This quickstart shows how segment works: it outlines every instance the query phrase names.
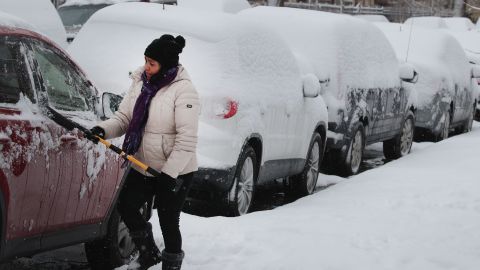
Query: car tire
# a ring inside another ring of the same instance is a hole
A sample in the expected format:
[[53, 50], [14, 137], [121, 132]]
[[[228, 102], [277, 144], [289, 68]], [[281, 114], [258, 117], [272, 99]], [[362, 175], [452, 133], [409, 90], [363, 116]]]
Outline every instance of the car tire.
[[444, 140], [448, 138], [450, 129], [451, 115], [450, 110], [446, 110], [444, 113], [443, 117], [442, 117], [444, 120], [442, 124], [442, 128], [438, 134], [436, 136], [435, 142], [436, 140], [436, 142]]
[[363, 124], [359, 123], [356, 128], [349, 145], [343, 164], [343, 168], [341, 172], [344, 176], [354, 175], [359, 172], [361, 163], [363, 159], [364, 150], [365, 142], [365, 138]]
[[118, 267], [129, 263], [134, 257], [137, 252], [137, 250], [130, 236], [127, 228], [121, 220], [120, 216], [117, 210], [114, 210], [110, 218], [108, 226], [107, 235], [102, 239], [96, 240], [91, 242], [85, 243], [85, 248], [86, 256], [92, 270], [105, 270], [114, 269]]
[[302, 173], [291, 177], [289, 177], [289, 184], [287, 190], [287, 194], [290, 198], [294, 198], [294, 199], [309, 195], [314, 193], [319, 174], [320, 166], [322, 162], [324, 153], [323, 140], [319, 133], [315, 132], [312, 137], [307, 155], [306, 163]]
[[414, 114], [410, 111], [407, 115], [403, 123], [401, 133], [394, 138], [383, 142], [383, 151], [385, 158], [390, 159], [397, 159], [406, 155], [410, 153], [413, 141], [415, 125], [414, 127]]
[[247, 145], [240, 154], [234, 176], [234, 180], [231, 188], [226, 196], [229, 216], [239, 216], [247, 214], [252, 207], [255, 191], [255, 187], [258, 175], [258, 170], [257, 157], [255, 151], [251, 146]]

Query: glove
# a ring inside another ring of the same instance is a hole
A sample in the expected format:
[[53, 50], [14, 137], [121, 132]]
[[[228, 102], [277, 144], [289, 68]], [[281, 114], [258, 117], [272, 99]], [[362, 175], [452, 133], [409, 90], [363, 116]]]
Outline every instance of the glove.
[[85, 133], [85, 137], [91, 141], [96, 144], [100, 141], [99, 140], [96, 136], [97, 136], [103, 139], [105, 136], [105, 130], [102, 128], [98, 126], [94, 126], [94, 127], [90, 129], [88, 133]]

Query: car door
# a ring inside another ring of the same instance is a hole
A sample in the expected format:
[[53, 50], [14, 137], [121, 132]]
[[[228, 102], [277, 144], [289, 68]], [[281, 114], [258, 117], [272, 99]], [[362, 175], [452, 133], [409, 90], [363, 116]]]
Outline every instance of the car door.
[[5, 231], [5, 238], [11, 250], [19, 252], [33, 250], [39, 247], [41, 234], [45, 231], [49, 215], [57, 185], [56, 178], [49, 178], [51, 172], [56, 170], [56, 165], [49, 160], [49, 148], [53, 143], [49, 130], [45, 128], [45, 118], [41, 116], [36, 104], [33, 83], [28, 75], [24, 46], [17, 37], [9, 36], [0, 36], [0, 184], [6, 210]]
[[[55, 197], [47, 229], [53, 231], [60, 229], [67, 229], [77, 225], [86, 225], [100, 223], [105, 217], [113, 201], [121, 176], [118, 159], [114, 156], [102, 145], [95, 145], [87, 140], [77, 131], [67, 131], [61, 127], [51, 122], [51, 129], [64, 134], [59, 137], [64, 143], [58, 150], [61, 154], [61, 158], [65, 158], [71, 162], [61, 170], [61, 182]], [[97, 119], [94, 111], [95, 101], [95, 91], [91, 84], [69, 58], [58, 49], [48, 44], [38, 41], [31, 41], [31, 46], [35, 63], [34, 67], [37, 71], [41, 84], [42, 89], [47, 93], [50, 105], [67, 117], [88, 127], [94, 124]], [[112, 160], [108, 167], [105, 162]]]

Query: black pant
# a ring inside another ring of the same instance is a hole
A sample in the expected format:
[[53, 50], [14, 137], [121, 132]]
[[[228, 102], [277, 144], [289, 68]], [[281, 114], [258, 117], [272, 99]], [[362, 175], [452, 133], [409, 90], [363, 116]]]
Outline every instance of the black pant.
[[192, 182], [193, 173], [189, 173], [178, 177], [183, 179], [183, 184], [177, 193], [172, 191], [174, 184], [171, 179], [165, 178], [147, 177], [131, 168], [127, 173], [126, 179], [118, 200], [118, 210], [122, 218], [130, 232], [143, 231], [147, 229], [147, 222], [139, 209], [147, 202], [152, 200], [154, 195], [161, 229], [164, 240], [166, 252], [173, 253], [181, 253], [182, 239], [179, 227], [179, 219], [181, 210]]

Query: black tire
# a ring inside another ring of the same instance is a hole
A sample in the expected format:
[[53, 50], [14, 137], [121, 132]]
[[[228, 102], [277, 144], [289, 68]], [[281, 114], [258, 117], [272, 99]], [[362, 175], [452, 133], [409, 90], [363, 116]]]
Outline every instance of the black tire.
[[228, 208], [227, 215], [232, 216], [240, 216], [248, 213], [252, 207], [255, 193], [255, 187], [258, 175], [258, 166], [256, 154], [254, 150], [251, 146], [247, 145], [239, 156], [232, 186], [230, 190], [226, 195], [226, 203]]
[[289, 177], [289, 185], [286, 191], [289, 197], [295, 199], [312, 194], [315, 190], [316, 185], [318, 178], [320, 166], [322, 162], [324, 153], [323, 140], [319, 133], [315, 132], [312, 137], [307, 154], [306, 159], [306, 163], [302, 173], [291, 177]]
[[110, 218], [107, 234], [105, 238], [86, 243], [85, 244], [85, 248], [86, 256], [92, 270], [110, 270], [129, 263], [134, 257], [137, 251], [133, 242], [129, 235], [128, 230], [122, 221], [117, 210], [114, 210]]
[[406, 155], [410, 153], [413, 141], [415, 125], [414, 124], [414, 114], [410, 111], [406, 116], [402, 126], [401, 133], [394, 138], [383, 142], [383, 150], [384, 156], [388, 159], [397, 159]]
[[365, 144], [365, 138], [363, 125], [360, 123], [358, 123], [354, 133], [351, 140], [344, 160], [340, 174], [344, 176], [348, 176], [357, 174], [359, 172], [361, 163], [363, 159], [364, 150]]
[[443, 116], [444, 120], [442, 124], [442, 127], [439, 133], [435, 135], [435, 141], [438, 142], [446, 139], [449, 137], [451, 118], [451, 114], [449, 109], [445, 111]]

